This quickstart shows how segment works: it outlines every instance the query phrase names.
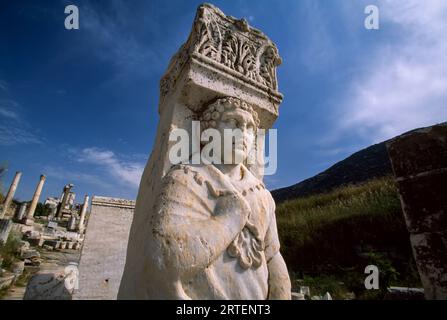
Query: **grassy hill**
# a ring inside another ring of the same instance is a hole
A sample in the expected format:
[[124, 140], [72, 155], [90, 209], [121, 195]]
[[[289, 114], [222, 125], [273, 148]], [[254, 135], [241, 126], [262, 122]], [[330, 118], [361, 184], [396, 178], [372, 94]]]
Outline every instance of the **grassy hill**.
[[344, 185], [361, 183], [372, 179], [386, 176], [392, 174], [392, 170], [391, 165], [386, 148], [386, 141], [381, 143], [373, 145], [357, 152], [345, 159], [335, 164], [326, 170], [310, 178], [291, 186], [271, 191], [276, 203], [284, 202], [283, 201], [321, 193], [327, 192]]
[[[355, 153], [343, 160], [338, 162], [326, 170], [312, 177], [293, 185], [275, 190], [271, 192], [274, 199], [278, 203], [288, 200], [329, 192], [337, 188], [348, 185], [362, 183], [372, 179], [392, 175], [392, 170], [386, 146], [391, 139], [372, 145]], [[434, 126], [414, 129], [400, 135], [401, 136], [420, 130], [427, 130]], [[447, 125], [447, 122], [443, 122], [436, 125]]]

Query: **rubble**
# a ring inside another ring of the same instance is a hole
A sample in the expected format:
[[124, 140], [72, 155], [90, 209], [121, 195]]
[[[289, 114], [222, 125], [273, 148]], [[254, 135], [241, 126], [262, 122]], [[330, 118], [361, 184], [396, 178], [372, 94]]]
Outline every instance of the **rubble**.
[[39, 252], [35, 250], [30, 250], [26, 251], [23, 251], [21, 254], [21, 259], [27, 259], [40, 258], [40, 256], [41, 256]]
[[71, 300], [71, 293], [66, 287], [65, 282], [65, 278], [63, 274], [56, 274], [52, 273], [44, 274], [38, 273], [32, 277], [28, 283], [25, 294], [23, 300]]
[[25, 262], [23, 261], [16, 261], [18, 262], [14, 262], [11, 267], [11, 270], [16, 276], [20, 276], [24, 271], [25, 266]]
[[[6, 243], [10, 233], [14, 231], [14, 236], [20, 236], [20, 242], [15, 246], [12, 261], [6, 269], [0, 269], [0, 289], [15, 287], [11, 292], [19, 290], [14, 284], [17, 278], [23, 275], [26, 269], [27, 275], [34, 275], [28, 284], [24, 299], [71, 299], [71, 293], [64, 284], [66, 276], [62, 273], [68, 260], [73, 262], [79, 259], [79, 252], [84, 240], [84, 233], [89, 216], [87, 210], [89, 197], [85, 196], [83, 204], [74, 204], [75, 194], [70, 189], [74, 186], [70, 184], [65, 187], [61, 198], [49, 198], [45, 201], [45, 205], [51, 213], [47, 216], [34, 216], [45, 179], [45, 175], [41, 175], [39, 183], [31, 201], [18, 203], [10, 202], [9, 211], [5, 210], [1, 211], [2, 217], [0, 221], [0, 242]], [[12, 184], [16, 185], [11, 190], [15, 191], [20, 175], [20, 173]], [[59, 273], [45, 273], [49, 270], [58, 270]], [[0, 267], [2, 266], [5, 257], [0, 257]]]
[[5, 289], [3, 288], [8, 288], [13, 282], [15, 278], [15, 276], [16, 275], [5, 272], [1, 274], [3, 275], [1, 276], [0, 277], [0, 290]]

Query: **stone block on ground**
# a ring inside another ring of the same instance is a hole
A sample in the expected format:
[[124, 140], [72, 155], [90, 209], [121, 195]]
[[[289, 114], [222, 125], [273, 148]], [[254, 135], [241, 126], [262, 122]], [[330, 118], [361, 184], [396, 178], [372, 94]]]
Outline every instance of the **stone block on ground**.
[[23, 261], [16, 261], [11, 265], [11, 269], [12, 273], [16, 275], [16, 276], [20, 276], [23, 272], [25, 267], [25, 262]]
[[26, 291], [23, 300], [71, 300], [73, 291], [66, 284], [66, 279], [64, 274], [60, 273], [56, 274], [52, 273], [38, 273], [31, 278], [27, 285]]
[[305, 300], [305, 296], [302, 293], [292, 292], [291, 296], [292, 300]]
[[22, 251], [21, 256], [22, 259], [29, 259], [36, 258], [40, 258], [40, 256], [41, 256], [39, 252], [35, 250], [28, 250], [26, 251]]

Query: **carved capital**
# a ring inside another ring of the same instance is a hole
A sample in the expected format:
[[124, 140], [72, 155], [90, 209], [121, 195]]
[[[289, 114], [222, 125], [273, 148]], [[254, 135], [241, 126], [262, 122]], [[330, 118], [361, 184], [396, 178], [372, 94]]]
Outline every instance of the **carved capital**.
[[275, 44], [260, 31], [250, 26], [245, 19], [238, 19], [224, 14], [221, 10], [210, 4], [199, 5], [192, 30], [187, 41], [171, 60], [167, 70], [160, 83], [161, 101], [173, 89], [180, 74], [188, 62], [192, 60], [201, 65], [209, 66], [213, 71], [228, 75], [236, 80], [254, 88], [273, 98], [279, 104], [283, 97], [278, 91], [276, 71], [277, 66], [281, 64], [281, 59]]

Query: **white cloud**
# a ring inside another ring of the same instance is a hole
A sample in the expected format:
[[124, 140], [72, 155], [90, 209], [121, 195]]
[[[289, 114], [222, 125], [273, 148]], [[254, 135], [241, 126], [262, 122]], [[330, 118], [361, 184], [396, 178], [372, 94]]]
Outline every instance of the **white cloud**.
[[15, 112], [6, 108], [3, 108], [1, 105], [0, 108], [0, 116], [3, 117], [11, 119], [18, 120], [19, 118], [18, 114]]
[[0, 146], [10, 146], [20, 144], [42, 144], [43, 142], [41, 139], [32, 133], [22, 128], [0, 123]]
[[136, 188], [139, 186], [140, 180], [144, 167], [144, 163], [119, 159], [115, 153], [109, 150], [105, 150], [94, 147], [83, 149], [80, 154], [79, 162], [89, 163], [101, 166], [109, 175], [115, 178], [120, 182]]
[[19, 121], [20, 119], [19, 115], [16, 110], [19, 106], [19, 105], [16, 101], [9, 99], [0, 99], [0, 117], [3, 117]]
[[65, 182], [69, 181], [70, 182], [75, 182], [86, 183], [98, 186], [104, 188], [112, 189], [111, 185], [107, 185], [103, 179], [96, 175], [77, 171], [61, 167], [62, 166], [45, 166], [43, 170], [47, 176], [61, 180]]
[[0, 93], [1, 91], [6, 92], [10, 91], [9, 90], [8, 85], [6, 81], [0, 79]]
[[0, 146], [8, 146], [20, 144], [39, 144], [43, 143], [42, 139], [33, 133], [31, 129], [29, 124], [22, 118], [17, 110], [19, 109], [19, 105], [16, 101], [9, 99], [0, 99]]
[[363, 62], [368, 66], [365, 72], [358, 77], [353, 78], [345, 97], [340, 105], [339, 124], [338, 129], [340, 133], [354, 131], [370, 143], [381, 141], [415, 128], [447, 121], [447, 0], [436, 0], [424, 1], [412, 0], [398, 1], [379, 1], [381, 20], [381, 30], [367, 32], [381, 32], [396, 31], [400, 37], [383, 45], [372, 60]]

